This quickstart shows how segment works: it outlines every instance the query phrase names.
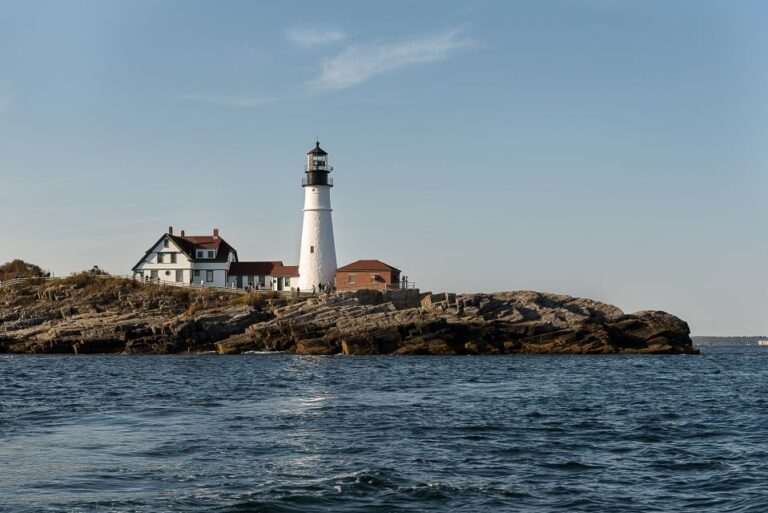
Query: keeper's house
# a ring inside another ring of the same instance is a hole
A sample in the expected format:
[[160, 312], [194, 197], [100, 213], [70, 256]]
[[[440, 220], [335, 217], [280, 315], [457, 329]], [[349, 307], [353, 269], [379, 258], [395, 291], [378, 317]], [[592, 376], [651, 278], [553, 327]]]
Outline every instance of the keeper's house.
[[342, 291], [348, 290], [371, 289], [386, 290], [384, 289], [400, 288], [401, 284], [400, 270], [393, 267], [378, 260], [359, 260], [337, 269], [335, 282], [337, 290]]
[[270, 290], [290, 290], [294, 281], [298, 282], [298, 266], [285, 266], [281, 261], [259, 262], [242, 262], [238, 260], [237, 251], [219, 236], [219, 229], [214, 229], [212, 235], [186, 235], [183, 229], [179, 235], [174, 235], [173, 227], [169, 227], [168, 232], [162, 235], [158, 241], [146, 251], [145, 255], [132, 269], [135, 278], [156, 282], [166, 282], [214, 287], [244, 288], [249, 287]]
[[135, 277], [151, 281], [172, 282], [188, 284], [193, 283], [209, 286], [226, 287], [230, 262], [238, 262], [237, 251], [219, 236], [219, 229], [214, 229], [212, 235], [198, 236], [187, 236], [183, 230], [179, 236], [173, 234], [173, 228], [169, 227], [168, 231], [151, 247], [147, 250], [144, 256], [132, 269]]

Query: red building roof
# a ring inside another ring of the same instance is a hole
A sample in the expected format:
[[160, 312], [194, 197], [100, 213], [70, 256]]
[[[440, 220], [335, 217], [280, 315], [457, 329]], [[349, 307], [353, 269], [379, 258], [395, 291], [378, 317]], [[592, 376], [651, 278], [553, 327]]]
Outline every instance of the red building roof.
[[242, 261], [238, 262], [233, 262], [230, 264], [229, 275], [269, 275], [274, 266], [277, 264], [281, 265], [281, 262], [260, 261], [262, 262], [245, 262]]
[[389, 271], [400, 272], [400, 270], [389, 265], [379, 260], [370, 259], [368, 260], [359, 260], [341, 267], [336, 270], [338, 271], [360, 271], [364, 272], [373, 271]]
[[273, 276], [278, 276], [299, 277], [299, 266], [287, 266], [279, 265], [281, 266], [276, 266], [273, 270], [271, 274]]
[[284, 266], [281, 261], [263, 261], [261, 262], [233, 262], [230, 264], [229, 275], [253, 275], [276, 276], [286, 276], [290, 277], [299, 276], [298, 270], [298, 266]]

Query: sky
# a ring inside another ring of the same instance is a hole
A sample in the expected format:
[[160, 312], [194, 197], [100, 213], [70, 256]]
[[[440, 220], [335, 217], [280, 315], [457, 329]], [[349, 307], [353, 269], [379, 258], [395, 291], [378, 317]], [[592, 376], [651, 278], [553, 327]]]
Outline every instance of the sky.
[[62, 275], [96, 266], [125, 275], [170, 225], [189, 234], [209, 234], [215, 226], [244, 260], [277, 260], [298, 264], [303, 198], [301, 183], [305, 155], [318, 136], [334, 167], [333, 214], [338, 264], [374, 257], [401, 269], [421, 290], [469, 292], [529, 289], [589, 297], [617, 305], [627, 312], [649, 309], [669, 311], [688, 321], [694, 335], [768, 335], [768, 138], [767, 3], [760, 1], [499, 1], [281, 2], [160, 0], [47, 2], [28, 0], [0, 4], [0, 262], [20, 257]]

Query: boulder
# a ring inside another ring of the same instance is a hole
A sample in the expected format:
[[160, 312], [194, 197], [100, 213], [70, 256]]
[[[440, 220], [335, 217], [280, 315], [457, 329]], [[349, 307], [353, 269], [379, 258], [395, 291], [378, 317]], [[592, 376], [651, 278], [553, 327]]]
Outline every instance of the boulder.
[[339, 346], [333, 341], [329, 341], [322, 338], [313, 338], [309, 339], [304, 339], [297, 342], [295, 350], [296, 354], [307, 355], [331, 355], [339, 353]]
[[342, 339], [341, 344], [342, 353], [347, 356], [356, 355], [375, 355], [380, 354], [376, 340], [371, 337], [363, 335], [351, 335]]
[[448, 293], [438, 293], [436, 294], [427, 294], [420, 300], [421, 307], [427, 311], [440, 311], [442, 312], [446, 311], [451, 307], [457, 307], [456, 300], [456, 294]]

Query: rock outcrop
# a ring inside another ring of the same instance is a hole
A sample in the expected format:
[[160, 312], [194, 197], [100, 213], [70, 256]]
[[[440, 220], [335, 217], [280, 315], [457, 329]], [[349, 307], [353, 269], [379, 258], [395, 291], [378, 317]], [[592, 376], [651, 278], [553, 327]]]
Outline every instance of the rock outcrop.
[[673, 315], [653, 310], [628, 314], [613, 306], [587, 299], [528, 291], [487, 294], [420, 293], [414, 290], [380, 292], [369, 290], [300, 299], [179, 289], [102, 277], [78, 277], [47, 282], [29, 283], [0, 290], [0, 352], [25, 353], [113, 353], [156, 354], [213, 352], [232, 354], [254, 351], [285, 351], [303, 355], [376, 355], [381, 354], [410, 355], [504, 354], [513, 353], [698, 353], [691, 341], [687, 324]]

